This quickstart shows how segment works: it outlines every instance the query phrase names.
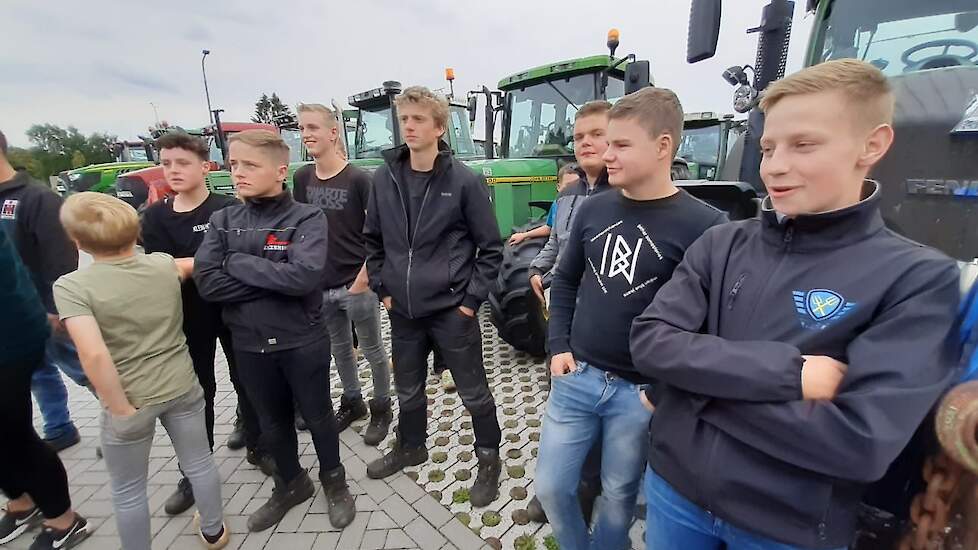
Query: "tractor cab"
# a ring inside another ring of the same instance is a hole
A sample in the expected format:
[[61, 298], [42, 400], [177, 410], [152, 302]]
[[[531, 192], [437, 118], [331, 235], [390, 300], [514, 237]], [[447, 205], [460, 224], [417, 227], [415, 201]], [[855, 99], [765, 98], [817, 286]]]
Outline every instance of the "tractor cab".
[[684, 126], [677, 156], [686, 161], [689, 171], [688, 179], [699, 180], [714, 180], [723, 177], [727, 163], [737, 139], [746, 129], [746, 120], [734, 120], [734, 115], [728, 114], [721, 117], [711, 112], [694, 112], [684, 114]]
[[[402, 91], [400, 82], [387, 81], [380, 87], [348, 97], [348, 101], [356, 110], [353, 135], [350, 144], [348, 157], [351, 161], [357, 159], [381, 159], [381, 151], [402, 145], [394, 99]], [[470, 131], [468, 109], [468, 105], [449, 100], [449, 121], [443, 138], [458, 158], [472, 158], [477, 156], [477, 150]]]

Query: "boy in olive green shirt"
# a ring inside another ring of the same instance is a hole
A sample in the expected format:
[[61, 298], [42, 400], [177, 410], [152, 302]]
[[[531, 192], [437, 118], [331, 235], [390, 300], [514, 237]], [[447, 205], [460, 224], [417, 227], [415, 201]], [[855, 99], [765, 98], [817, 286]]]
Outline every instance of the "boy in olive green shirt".
[[83, 192], [67, 198], [60, 215], [63, 226], [79, 248], [94, 256], [94, 265], [60, 277], [53, 286], [57, 310], [77, 348], [84, 371], [95, 388], [104, 409], [101, 418], [101, 446], [111, 482], [115, 515], [122, 546], [128, 550], [151, 550], [150, 516], [146, 491], [146, 472], [157, 419], [161, 421], [171, 440], [179, 460], [192, 485], [198, 508], [195, 518], [198, 532], [206, 548], [223, 548], [227, 543], [229, 534], [223, 523], [220, 477], [209, 448], [204, 419], [204, 394], [196, 379], [182, 329], [181, 280], [190, 275], [190, 265], [161, 253], [146, 255], [134, 252], [140, 224], [134, 208], [106, 194]]

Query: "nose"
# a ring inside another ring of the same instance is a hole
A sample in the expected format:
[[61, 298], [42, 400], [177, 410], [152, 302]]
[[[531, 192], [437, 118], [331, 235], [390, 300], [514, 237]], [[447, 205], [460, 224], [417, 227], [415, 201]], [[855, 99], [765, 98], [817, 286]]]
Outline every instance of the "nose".
[[601, 157], [602, 161], [606, 163], [610, 163], [614, 161], [616, 157], [613, 147], [609, 146]]
[[789, 165], [787, 161], [787, 155], [783, 150], [779, 152], [779, 148], [775, 147], [762, 156], [760, 169], [761, 175], [774, 176], [783, 175], [789, 171]]

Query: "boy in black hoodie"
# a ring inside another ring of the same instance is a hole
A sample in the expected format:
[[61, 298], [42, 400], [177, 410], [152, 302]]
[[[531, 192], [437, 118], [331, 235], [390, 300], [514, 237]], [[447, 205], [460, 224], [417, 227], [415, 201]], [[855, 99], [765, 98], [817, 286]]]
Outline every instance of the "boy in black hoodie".
[[386, 164], [376, 171], [365, 226], [369, 283], [389, 311], [395, 385], [400, 406], [397, 448], [368, 465], [367, 475], [377, 480], [426, 461], [426, 397], [424, 393], [428, 355], [435, 346], [453, 375], [461, 399], [472, 417], [478, 473], [469, 498], [474, 506], [486, 506], [498, 496], [498, 479], [501, 469], [498, 447], [501, 439], [494, 398], [488, 384], [482, 360], [481, 334], [476, 313], [497, 274], [502, 245], [486, 185], [483, 179], [452, 157], [451, 150], [441, 141], [449, 115], [447, 101], [423, 87], [410, 87], [396, 100], [400, 129], [406, 145], [384, 152]]
[[684, 261], [647, 311], [632, 324], [631, 347], [638, 371], [657, 380], [646, 486], [648, 506], [647, 545], [651, 548], [714, 549], [726, 544], [728, 548], [845, 548], [853, 539], [858, 505], [866, 485], [881, 478], [950, 381], [958, 350], [952, 330], [959, 298], [958, 271], [951, 259], [887, 230], [879, 213], [880, 185], [864, 178], [892, 144], [893, 96], [885, 76], [870, 63], [841, 59], [806, 69], [768, 87], [761, 105], [766, 114], [761, 175], [768, 192], [761, 217], [710, 230], [687, 251]]
[[222, 304], [222, 314], [232, 336], [241, 381], [260, 418], [262, 447], [271, 454], [276, 464], [275, 487], [269, 500], [249, 517], [248, 526], [251, 531], [264, 531], [279, 522], [288, 510], [312, 497], [316, 489], [299, 462], [293, 403], [297, 404], [309, 428], [317, 454], [331, 524], [338, 529], [347, 526], [356, 514], [340, 460], [338, 436], [329, 391], [330, 342], [323, 325], [321, 282], [327, 259], [327, 228], [325, 214], [317, 207], [294, 202], [283, 184], [288, 170], [289, 148], [279, 135], [265, 130], [248, 130], [230, 137], [229, 163], [236, 188], [244, 203], [219, 210], [210, 217], [210, 227], [194, 258], [194, 279], [202, 298]]
[[[608, 147], [603, 156], [611, 189], [591, 196], [581, 204], [553, 278], [549, 332], [552, 384], [542, 431], [535, 487], [560, 547], [570, 550], [626, 548], [640, 481], [646, 461], [643, 443], [647, 437], [650, 413], [640, 400], [640, 389], [653, 381], [636, 370], [627, 346], [632, 320], [646, 308], [681, 260], [687, 247], [709, 227], [726, 221], [726, 215], [676, 187], [671, 178], [671, 164], [682, 135], [683, 111], [677, 96], [668, 89], [647, 88], [622, 98], [608, 113]], [[594, 444], [601, 444], [601, 493], [595, 508], [592, 533], [588, 532], [576, 495], [584, 458]]]

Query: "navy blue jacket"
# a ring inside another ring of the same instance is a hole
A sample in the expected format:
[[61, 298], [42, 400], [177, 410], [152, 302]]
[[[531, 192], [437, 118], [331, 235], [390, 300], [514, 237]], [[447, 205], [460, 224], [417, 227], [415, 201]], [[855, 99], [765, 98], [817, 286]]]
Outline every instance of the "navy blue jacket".
[[[878, 210], [880, 188], [871, 182], [866, 199], [853, 207], [825, 214], [781, 220], [768, 208], [760, 218], [713, 227], [688, 249], [685, 258], [649, 308], [632, 325], [631, 350], [637, 370], [661, 382], [653, 397], [657, 407], [651, 425], [650, 466], [685, 497], [730, 523], [781, 542], [812, 548], [845, 547], [854, 535], [857, 508], [866, 485], [881, 478], [953, 378], [959, 352], [955, 320], [960, 297], [957, 264], [936, 251], [903, 238], [886, 228]], [[837, 396], [831, 401], [802, 400], [801, 381], [802, 355], [826, 355], [849, 365]]]
[[[0, 300], [3, 304], [0, 315], [0, 367], [4, 368], [35, 355], [39, 359], [50, 331], [46, 312], [39, 298], [31, 277], [19, 257], [18, 253], [6, 231], [0, 228]], [[29, 365], [33, 368], [37, 365]]]

